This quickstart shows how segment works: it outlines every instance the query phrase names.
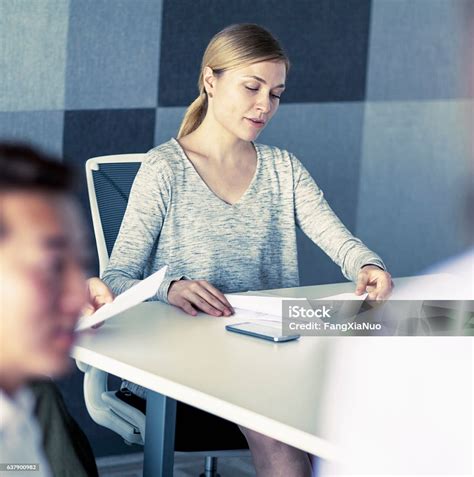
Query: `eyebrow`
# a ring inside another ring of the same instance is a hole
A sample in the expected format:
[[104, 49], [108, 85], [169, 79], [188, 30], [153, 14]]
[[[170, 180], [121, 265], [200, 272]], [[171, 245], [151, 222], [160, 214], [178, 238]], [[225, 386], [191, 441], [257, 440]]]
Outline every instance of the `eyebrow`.
[[[70, 239], [65, 236], [59, 236], [54, 236], [46, 237], [43, 244], [50, 253], [59, 253], [67, 250], [71, 243]], [[93, 256], [92, 252], [84, 247], [81, 247], [77, 255], [79, 259], [85, 267], [89, 267], [93, 262]]]
[[[247, 75], [244, 77], [248, 77], [256, 79], [258, 81], [264, 83], [262, 84], [267, 84], [267, 83], [263, 78], [253, 75]], [[279, 85], [274, 87], [275, 88], [285, 88], [285, 83], [284, 85], [283, 83]]]
[[59, 236], [54, 236], [46, 237], [43, 241], [44, 246], [51, 250], [60, 250], [64, 249], [68, 246], [69, 242], [69, 240], [64, 236], [57, 235]]

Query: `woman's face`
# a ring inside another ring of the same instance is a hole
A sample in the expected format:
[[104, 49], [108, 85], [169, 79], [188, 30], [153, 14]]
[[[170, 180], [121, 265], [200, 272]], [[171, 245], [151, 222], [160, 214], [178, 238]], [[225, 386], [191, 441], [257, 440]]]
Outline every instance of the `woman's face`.
[[250, 141], [255, 139], [266, 126], [278, 109], [280, 98], [285, 88], [286, 68], [283, 62], [264, 61], [225, 72], [219, 77], [213, 76], [211, 68], [206, 68], [204, 79], [207, 84], [207, 91], [212, 92], [213, 96], [210, 100], [208, 113], [213, 114], [215, 120], [232, 134], [243, 140]]

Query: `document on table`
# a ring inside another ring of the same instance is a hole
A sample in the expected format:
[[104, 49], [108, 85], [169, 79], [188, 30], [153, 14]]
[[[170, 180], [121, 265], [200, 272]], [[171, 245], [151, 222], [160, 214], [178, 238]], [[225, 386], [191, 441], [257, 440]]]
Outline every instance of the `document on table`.
[[81, 331], [89, 328], [114, 316], [150, 298], [156, 294], [165, 276], [168, 266], [164, 266], [163, 268], [138, 283], [123, 293], [117, 296], [112, 303], [104, 305], [91, 315], [81, 317], [78, 322], [76, 327], [76, 331]]
[[289, 300], [305, 302], [312, 301], [331, 301], [344, 302], [345, 314], [350, 313], [356, 314], [362, 303], [367, 298], [367, 293], [360, 295], [356, 295], [353, 293], [344, 293], [316, 299], [308, 298], [282, 297], [274, 296], [226, 294], [226, 298], [234, 309], [235, 313], [230, 318], [259, 321], [263, 321], [271, 323], [282, 323], [283, 300]]

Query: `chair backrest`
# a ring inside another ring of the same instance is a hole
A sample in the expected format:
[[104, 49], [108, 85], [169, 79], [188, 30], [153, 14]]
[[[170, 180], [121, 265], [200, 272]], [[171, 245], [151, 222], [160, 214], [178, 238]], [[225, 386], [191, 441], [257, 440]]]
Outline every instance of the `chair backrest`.
[[100, 272], [101, 277], [106, 268], [125, 213], [131, 188], [145, 154], [125, 154], [95, 157], [88, 160], [85, 165], [88, 191], [96, 244], [98, 253]]

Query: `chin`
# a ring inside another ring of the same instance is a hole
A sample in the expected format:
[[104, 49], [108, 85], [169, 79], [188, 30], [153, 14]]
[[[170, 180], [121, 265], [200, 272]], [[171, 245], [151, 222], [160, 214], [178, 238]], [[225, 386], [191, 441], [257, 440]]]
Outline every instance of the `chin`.
[[247, 126], [244, 119], [243, 126], [240, 124], [228, 128], [228, 131], [236, 137], [241, 140], [249, 142], [250, 141], [255, 140], [258, 135], [260, 131], [253, 130]]
[[258, 136], [259, 135], [258, 132], [255, 132], [247, 131], [238, 136], [241, 139], [249, 142], [255, 140]]
[[60, 377], [70, 371], [72, 367], [71, 365], [72, 363], [71, 358], [67, 355], [57, 355], [45, 357], [42, 361], [38, 360], [41, 369], [36, 369], [35, 375], [39, 376]]

